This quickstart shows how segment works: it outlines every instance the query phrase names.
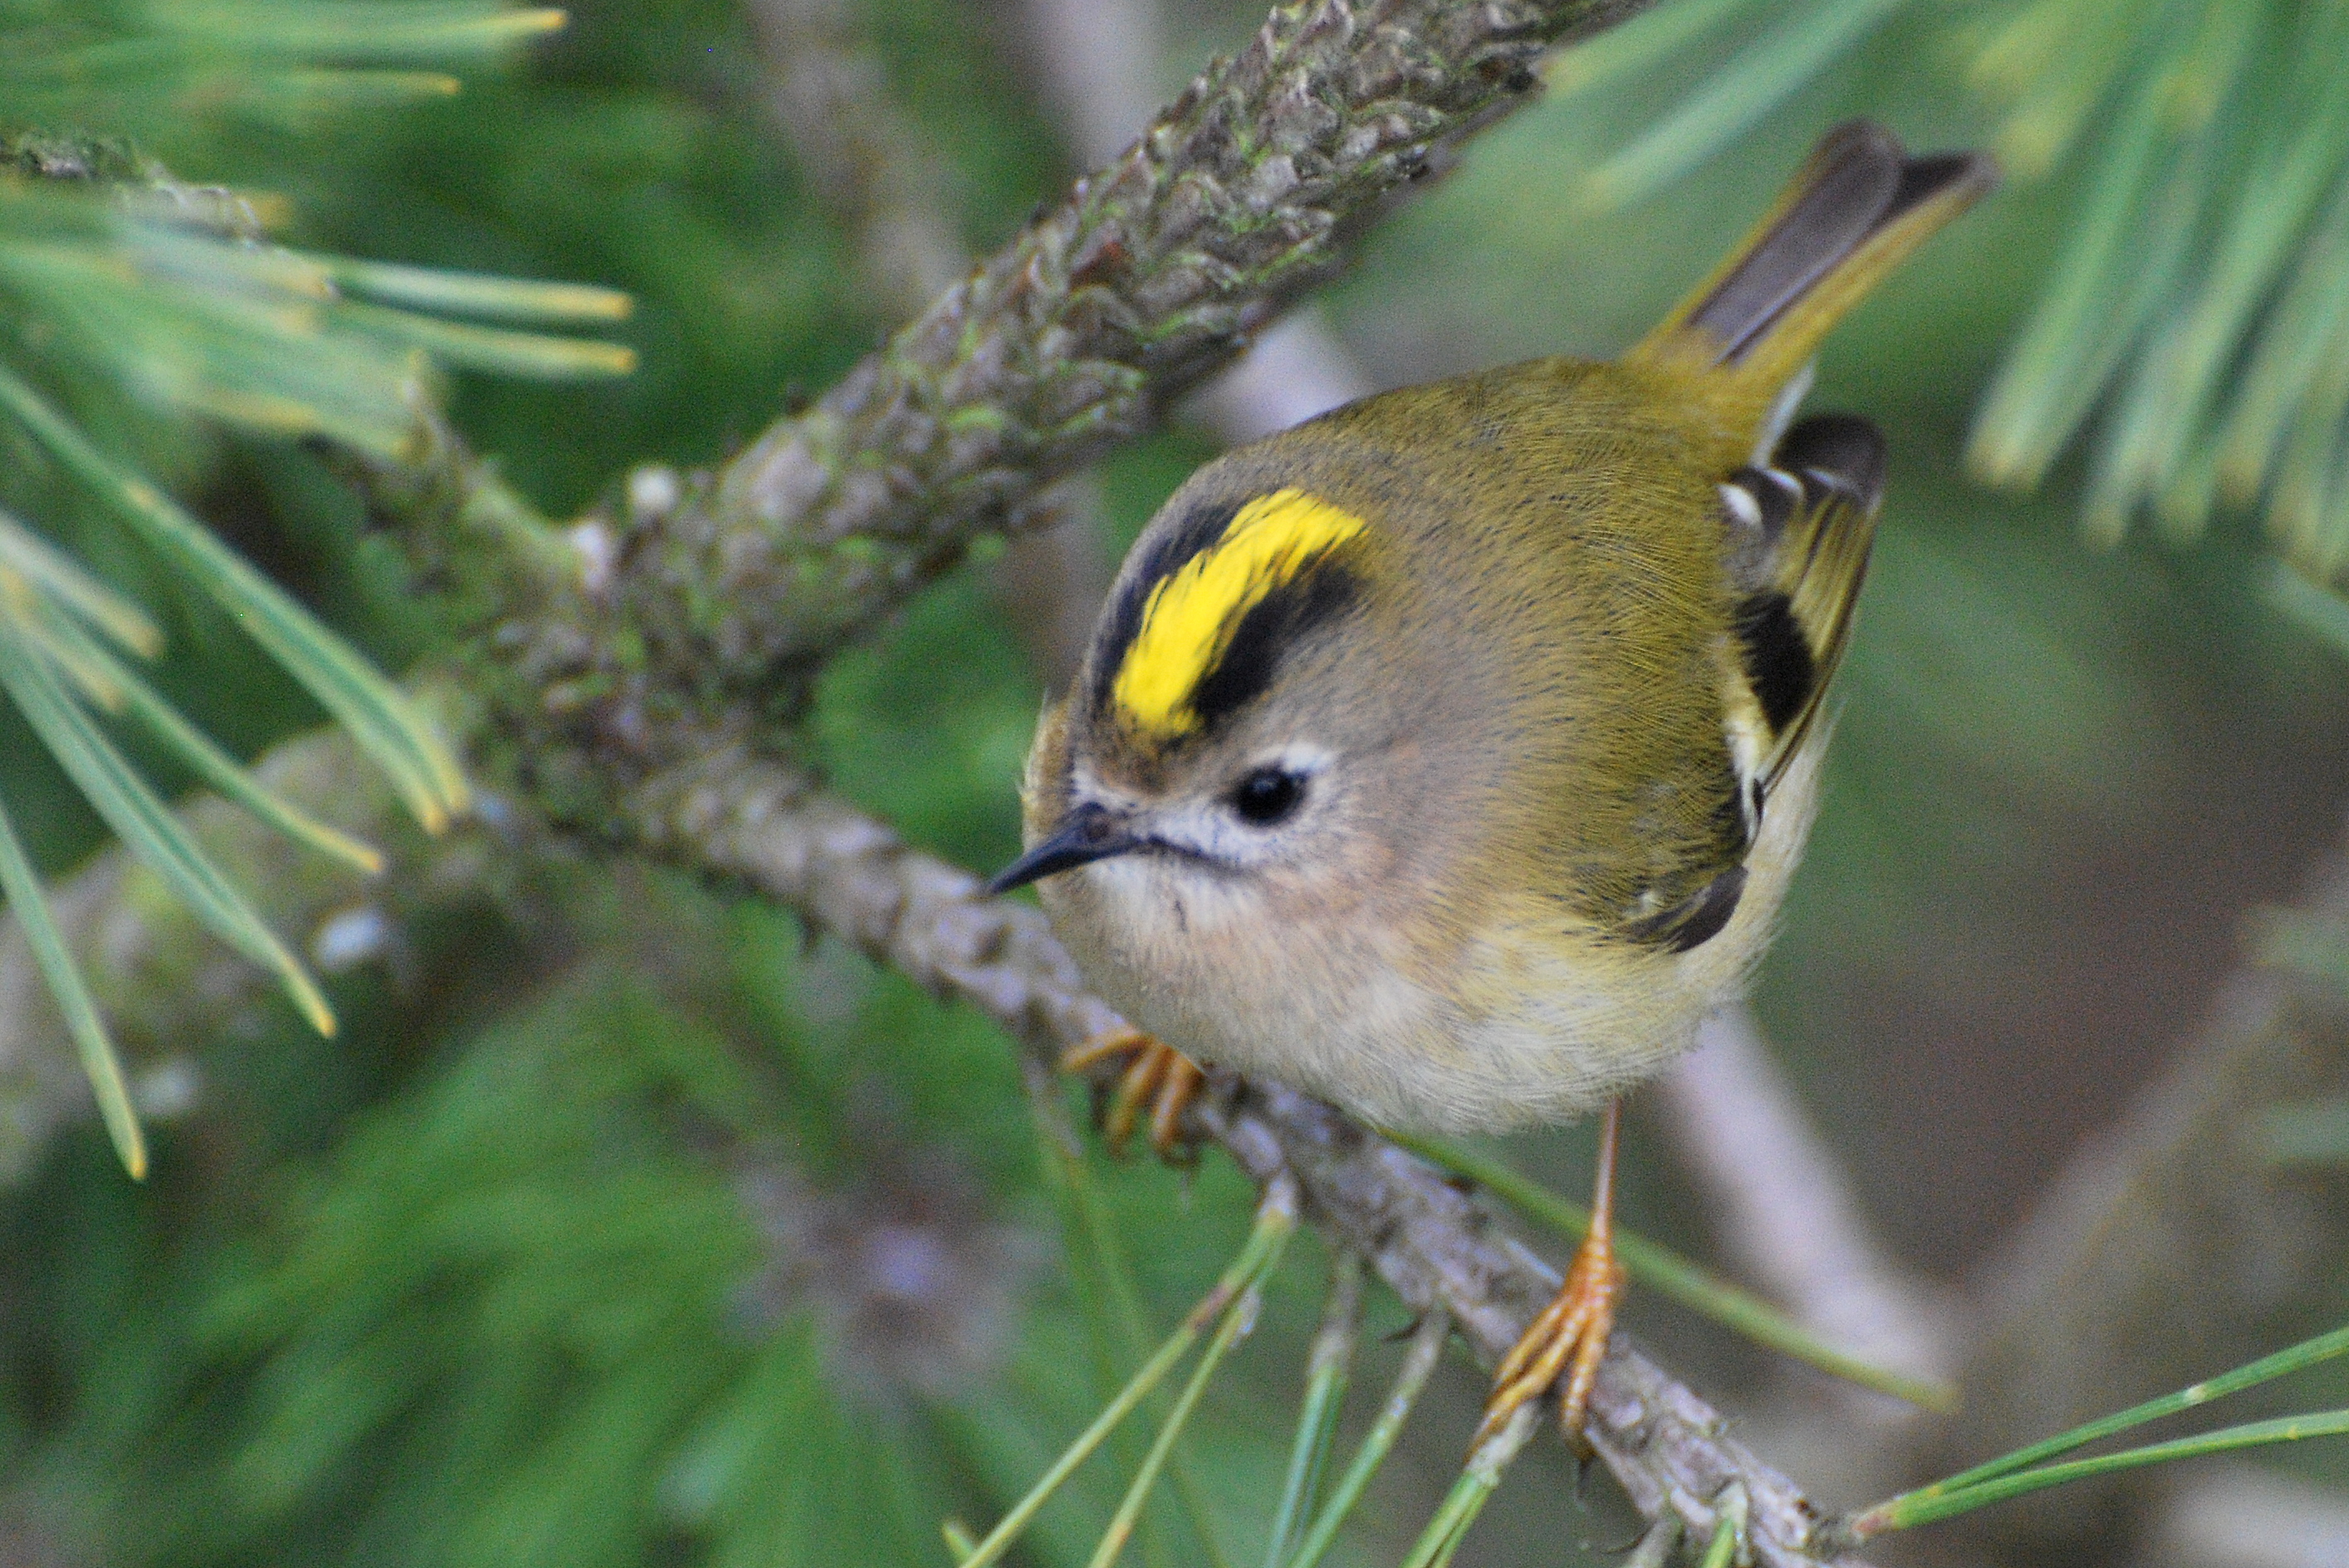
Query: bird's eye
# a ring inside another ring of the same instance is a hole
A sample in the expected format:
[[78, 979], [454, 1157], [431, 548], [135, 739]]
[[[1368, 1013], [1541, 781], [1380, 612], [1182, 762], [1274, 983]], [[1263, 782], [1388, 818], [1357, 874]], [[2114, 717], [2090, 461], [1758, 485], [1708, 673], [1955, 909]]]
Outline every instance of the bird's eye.
[[1304, 799], [1307, 780], [1301, 776], [1276, 767], [1264, 767], [1248, 773], [1235, 788], [1230, 799], [1234, 810], [1244, 821], [1257, 827], [1271, 827], [1292, 816]]

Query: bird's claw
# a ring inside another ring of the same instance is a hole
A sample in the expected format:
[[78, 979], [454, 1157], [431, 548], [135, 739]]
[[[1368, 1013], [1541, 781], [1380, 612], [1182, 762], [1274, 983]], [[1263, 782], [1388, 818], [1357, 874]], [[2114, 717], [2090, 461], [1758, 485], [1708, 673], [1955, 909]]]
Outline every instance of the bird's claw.
[[1079, 1071], [1116, 1057], [1130, 1058], [1101, 1118], [1104, 1139], [1112, 1153], [1123, 1153], [1145, 1104], [1149, 1107], [1149, 1139], [1160, 1158], [1179, 1162], [1186, 1152], [1180, 1124], [1182, 1113], [1196, 1097], [1206, 1078], [1203, 1070], [1188, 1057], [1142, 1031], [1127, 1028], [1107, 1032], [1066, 1051], [1060, 1063], [1063, 1070]]
[[1559, 1420], [1568, 1440], [1579, 1451], [1588, 1448], [1582, 1434], [1590, 1397], [1611, 1331], [1625, 1277], [1614, 1256], [1609, 1236], [1596, 1231], [1579, 1248], [1557, 1298], [1539, 1315], [1498, 1367], [1483, 1419], [1469, 1448], [1473, 1451], [1506, 1426], [1519, 1407], [1556, 1386], [1559, 1391]]

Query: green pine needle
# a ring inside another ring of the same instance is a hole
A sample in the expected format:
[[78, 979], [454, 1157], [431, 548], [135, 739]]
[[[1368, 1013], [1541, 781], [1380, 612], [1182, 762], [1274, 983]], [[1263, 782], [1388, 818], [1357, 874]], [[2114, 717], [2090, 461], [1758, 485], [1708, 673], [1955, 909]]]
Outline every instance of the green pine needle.
[[1260, 1310], [1262, 1281], [1276, 1268], [1294, 1225], [1277, 1232], [1247, 1284], [1223, 1314], [1202, 1357], [1175, 1401], [1097, 1545], [1088, 1568], [1112, 1568], [1132, 1534], [1143, 1507], [1210, 1381], [1238, 1340], [1251, 1331]]
[[1593, 197], [1605, 204], [1627, 203], [1652, 192], [1722, 150], [1887, 19], [1905, 0], [1811, 0], [1737, 52], [1733, 60], [1589, 177]]
[[92, 805], [139, 860], [156, 872], [200, 920], [230, 945], [274, 974], [308, 1022], [323, 1036], [336, 1030], [332, 1010], [305, 970], [181, 823], [92, 721], [17, 626], [0, 622], [0, 682], [50, 752]]
[[1519, 1405], [1503, 1429], [1485, 1440], [1470, 1456], [1449, 1492], [1404, 1560], [1403, 1568], [1447, 1568], [1474, 1522], [1498, 1486], [1503, 1472], [1524, 1446], [1540, 1418], [1539, 1401]]
[[1897, 1530], [1939, 1522], [2031, 1492], [2096, 1476], [2193, 1458], [2323, 1437], [2349, 1435], [2349, 1408], [2263, 1420], [2089, 1459], [2044, 1466], [1930, 1496], [1912, 1492], [1875, 1506], [1850, 1521], [1851, 1532], [1860, 1541]]
[[74, 6], [69, 19], [38, 8], [0, 32], [0, 114], [14, 125], [100, 125], [119, 135], [182, 129], [191, 119], [215, 119], [239, 112], [284, 121], [455, 93], [462, 83], [443, 71], [397, 68], [392, 63], [481, 61], [510, 54], [517, 46], [564, 26], [566, 14], [551, 8], [511, 9], [494, 0], [460, 0], [389, 5], [356, 0], [159, 0], [152, 4], [119, 7]]
[[163, 648], [164, 636], [142, 611], [15, 520], [0, 512], [0, 564], [21, 574], [32, 591], [47, 598], [122, 647], [145, 659], [157, 657]]
[[[1268, 1191], [1247, 1242], [1216, 1284], [1088, 1427], [957, 1567], [985, 1568], [1009, 1549], [1047, 1502], [1108, 1437], [1171, 1373], [1211, 1324], [1228, 1325], [1278, 1258], [1298, 1221], [1293, 1189], [1277, 1185]], [[1173, 1432], [1164, 1431], [1145, 1466], [1152, 1478], [1180, 1429], [1177, 1423]], [[1119, 1517], [1131, 1528], [1132, 1518], [1122, 1505]], [[1137, 1511], [1140, 1500], [1129, 1493], [1129, 1500]]]
[[560, 322], [619, 321], [633, 313], [632, 296], [621, 291], [584, 284], [533, 281], [396, 264], [327, 254], [303, 253], [301, 258], [319, 267], [345, 294], [439, 314], [454, 314], [495, 319]]
[[1762, 8], [1758, 0], [1675, 0], [1674, 4], [1658, 6], [1557, 54], [1546, 68], [1546, 79], [1553, 93], [1567, 94], [1619, 78], [1680, 57], [1685, 49], [1728, 23]]
[[[1982, 401], [1967, 451], [1971, 470], [1992, 483], [2032, 487], [2098, 417], [2082, 526], [2090, 542], [2114, 544], [2144, 515], [2172, 542], [2196, 539], [2222, 508], [2261, 508], [2282, 553], [2313, 581], [2349, 571], [2349, 77], [2336, 67], [2349, 42], [2349, 11], [2270, 0], [2162, 0], [2132, 8], [2094, 0], [2007, 0], [1955, 12], [1946, 26], [1972, 86], [2003, 109], [1995, 146], [2013, 174], [2033, 181], [2077, 164], [2081, 181], [2035, 301]], [[1799, 0], [1749, 39], [1737, 36], [1765, 8], [1744, 0], [1683, 0], [1562, 56], [1551, 74], [1559, 90], [1584, 88], [1670, 65], [1706, 44], [1731, 45], [1726, 60], [1589, 178], [1594, 194], [1618, 202], [1650, 193], [1738, 141], [1750, 128], [1852, 53], [1905, 0]]]
[[0, 368], [0, 406], [17, 419], [62, 465], [220, 604], [337, 719], [386, 773], [425, 830], [439, 833], [467, 809], [468, 790], [456, 762], [404, 696], [344, 642], [152, 485], [118, 470], [76, 427], [22, 379]]
[[557, 8], [510, 9], [494, 0], [433, 0], [390, 6], [366, 0], [181, 0], [150, 7], [148, 14], [157, 30], [200, 43], [208, 49], [279, 57], [333, 57], [346, 60], [456, 57], [501, 51], [523, 39], [558, 30], [567, 23], [567, 14]]
[[5, 809], [0, 809], [0, 886], [74, 1040], [104, 1123], [129, 1175], [142, 1181], [148, 1170], [149, 1156], [123, 1069], [94, 998], [54, 916], [37, 876]]
[[[1062, 1208], [1064, 1226], [1081, 1240], [1117, 1319], [1116, 1326], [1123, 1346], [1122, 1362], [1138, 1362], [1149, 1349], [1151, 1336], [1140, 1291], [1106, 1199], [1081, 1154], [1073, 1146], [1050, 1091], [1039, 1084], [1030, 1097], [1031, 1114], [1045, 1174]], [[1176, 1500], [1213, 1568], [1230, 1568], [1215, 1533], [1205, 1492], [1193, 1470], [1185, 1447], [1178, 1445], [1168, 1460]], [[1071, 1269], [1071, 1281], [1082, 1291], [1088, 1284], [1082, 1271]]]
[[625, 346], [595, 339], [573, 338], [447, 321], [410, 312], [348, 303], [336, 312], [337, 320], [355, 329], [423, 350], [443, 364], [511, 377], [547, 380], [569, 380], [625, 376], [636, 369], [636, 353]]
[[1724, 1506], [1720, 1511], [1714, 1532], [1701, 1563], [1701, 1568], [1731, 1568], [1735, 1562], [1744, 1526], [1743, 1489], [1737, 1489], [1732, 1500], [1738, 1507]]
[[1847, 1522], [1857, 1541], [1890, 1530], [1941, 1520], [2013, 1496], [2093, 1475], [2194, 1456], [2349, 1431], [2349, 1412], [2331, 1412], [2259, 1422], [2085, 1460], [2055, 1465], [2047, 1462], [2096, 1441], [2310, 1367], [2349, 1352], [2349, 1326], [2325, 1333], [2202, 1382], [2095, 1420], [1858, 1511]]
[[1359, 1252], [1342, 1245], [1333, 1254], [1322, 1322], [1309, 1354], [1307, 1386], [1282, 1490], [1268, 1534], [1265, 1568], [1281, 1568], [1301, 1538], [1318, 1501], [1323, 1476], [1335, 1439], [1361, 1331], [1364, 1263]]
[[91, 672], [115, 696], [107, 706], [133, 718], [210, 787], [285, 835], [371, 876], [381, 872], [384, 862], [382, 852], [305, 814], [264, 789], [242, 766], [187, 720], [132, 670], [69, 624], [57, 624], [50, 628], [81, 667]]
[[2266, 584], [2268, 602], [2344, 655], [2349, 658], [2349, 599], [2311, 583], [2289, 567], [2278, 562], [2270, 569]]
[[1449, 1311], [1437, 1305], [1423, 1313], [1377, 1418], [1359, 1444], [1352, 1460], [1285, 1568], [1314, 1568], [1334, 1543], [1339, 1532], [1375, 1477], [1401, 1433], [1452, 1332]]

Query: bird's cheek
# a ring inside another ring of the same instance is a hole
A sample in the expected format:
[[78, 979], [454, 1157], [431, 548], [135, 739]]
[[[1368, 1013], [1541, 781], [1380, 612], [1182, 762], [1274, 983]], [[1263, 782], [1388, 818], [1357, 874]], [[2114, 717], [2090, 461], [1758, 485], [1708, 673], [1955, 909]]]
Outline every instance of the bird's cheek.
[[1261, 902], [1260, 916], [1284, 930], [1353, 920], [1377, 901], [1392, 857], [1366, 843], [1331, 844], [1330, 853], [1271, 868], [1253, 881]]

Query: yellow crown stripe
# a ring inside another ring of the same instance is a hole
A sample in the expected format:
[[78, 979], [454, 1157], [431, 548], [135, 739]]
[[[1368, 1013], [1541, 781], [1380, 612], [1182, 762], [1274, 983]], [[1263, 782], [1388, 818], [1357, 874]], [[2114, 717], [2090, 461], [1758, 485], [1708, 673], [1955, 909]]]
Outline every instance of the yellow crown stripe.
[[1152, 588], [1139, 626], [1112, 682], [1112, 699], [1128, 719], [1146, 731], [1180, 735], [1196, 727], [1199, 717], [1189, 707], [1190, 696], [1222, 658], [1247, 613], [1365, 528], [1364, 520], [1303, 490], [1286, 489], [1257, 498], [1239, 510], [1218, 540]]

